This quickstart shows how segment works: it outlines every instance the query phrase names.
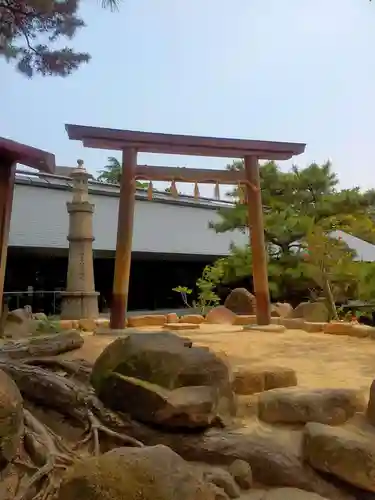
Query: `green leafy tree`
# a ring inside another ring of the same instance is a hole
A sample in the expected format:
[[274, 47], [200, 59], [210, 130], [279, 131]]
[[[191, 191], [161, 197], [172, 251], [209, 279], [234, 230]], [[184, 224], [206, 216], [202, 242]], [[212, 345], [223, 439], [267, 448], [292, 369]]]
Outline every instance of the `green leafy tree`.
[[[375, 226], [371, 215], [374, 195], [370, 192], [364, 194], [357, 188], [342, 190], [337, 189], [338, 179], [329, 162], [319, 165], [314, 163], [302, 170], [294, 166], [290, 172], [282, 172], [275, 162], [268, 162], [260, 167], [260, 173], [264, 213], [265, 235], [269, 258], [269, 278], [271, 292], [275, 298], [290, 297], [291, 292], [301, 299], [311, 286], [311, 275], [308, 271], [301, 256], [301, 251], [304, 247], [304, 242], [312, 227], [319, 227], [324, 235], [339, 229], [370, 241], [375, 238]], [[228, 282], [251, 275], [251, 253], [249, 247], [240, 249], [233, 246], [230, 256], [225, 261], [224, 280]], [[247, 206], [237, 203], [234, 208], [226, 208], [218, 210], [222, 220], [211, 225], [218, 233], [238, 229], [245, 231], [247, 227]], [[243, 169], [243, 163], [238, 161], [228, 166], [228, 169]], [[236, 201], [238, 192], [230, 193]]]
[[[90, 54], [75, 51], [72, 47], [66, 46], [57, 47], [58, 43], [65, 39], [72, 40], [79, 29], [85, 27], [85, 23], [78, 12], [83, 2], [79, 0], [0, 0], [0, 54], [9, 62], [15, 63], [18, 70], [23, 74], [30, 78], [37, 74], [45, 76], [67, 76], [78, 69], [81, 64], [89, 62]], [[102, 7], [114, 10], [119, 6], [117, 0], [101, 0]]]
[[307, 274], [323, 293], [331, 318], [337, 319], [336, 302], [345, 302], [346, 298], [355, 295], [359, 268], [355, 261], [356, 253], [348, 247], [341, 237], [336, 238], [327, 233], [319, 226], [315, 224], [303, 240], [306, 246], [303, 254], [304, 264]]

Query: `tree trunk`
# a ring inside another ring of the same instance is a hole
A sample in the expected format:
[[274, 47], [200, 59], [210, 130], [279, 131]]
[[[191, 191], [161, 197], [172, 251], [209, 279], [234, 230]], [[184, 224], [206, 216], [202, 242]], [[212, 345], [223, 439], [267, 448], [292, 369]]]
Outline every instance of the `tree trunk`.
[[338, 318], [335, 302], [332, 292], [329, 280], [325, 271], [323, 271], [323, 291], [326, 301], [327, 306], [328, 308], [330, 319], [334, 319], [337, 320]]

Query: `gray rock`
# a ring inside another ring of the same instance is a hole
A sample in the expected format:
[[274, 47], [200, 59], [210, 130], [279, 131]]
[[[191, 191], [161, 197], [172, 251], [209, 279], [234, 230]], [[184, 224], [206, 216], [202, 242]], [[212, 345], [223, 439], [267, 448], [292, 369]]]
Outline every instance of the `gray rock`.
[[[97, 394], [110, 408], [128, 412], [135, 418], [150, 423], [170, 422], [177, 421], [184, 413], [189, 423], [188, 427], [193, 427], [195, 421], [201, 427], [210, 423], [214, 417], [220, 418], [235, 414], [236, 406], [231, 384], [231, 374], [228, 364], [207, 348], [192, 346], [192, 342], [168, 332], [164, 333], [133, 334], [116, 340], [105, 349], [94, 364], [91, 380]], [[137, 403], [137, 391], [144, 402], [146, 410]], [[123, 391], [120, 396], [120, 383]]]
[[303, 302], [298, 305], [293, 311], [291, 315], [292, 318], [300, 318], [306, 321], [311, 322], [327, 322], [329, 319], [329, 312], [324, 302]]
[[228, 470], [237, 483], [243, 490], [247, 490], [251, 488], [253, 483], [252, 471], [250, 465], [246, 462], [242, 460], [236, 460], [230, 465]]
[[212, 483], [223, 490], [229, 498], [234, 499], [240, 497], [240, 490], [233, 478], [231, 474], [227, 471], [223, 469], [217, 467], [205, 472], [204, 472], [203, 476], [205, 480]]
[[134, 499], [138, 498], [144, 500], [216, 500], [220, 498], [214, 488], [200, 479], [192, 470], [189, 464], [170, 449], [162, 445], [140, 448], [121, 448], [113, 450], [98, 457], [86, 458], [75, 464], [64, 477], [57, 496], [57, 500], [101, 500], [108, 499], [115, 500]]
[[217, 395], [213, 388], [206, 386], [195, 387], [191, 386], [170, 390], [140, 379], [129, 377], [116, 373], [108, 375], [106, 383], [101, 390], [100, 397], [105, 404], [115, 410], [130, 414], [136, 419], [144, 423], [157, 424], [165, 427], [182, 428], [205, 428], [219, 421], [216, 413], [217, 405]]
[[308, 422], [316, 422], [334, 425], [339, 425], [344, 423], [356, 413], [363, 411], [366, 407], [366, 402], [363, 394], [359, 391], [348, 389], [303, 389], [296, 387], [291, 388], [280, 388], [264, 392], [259, 397], [258, 407], [260, 419], [268, 423], [278, 423], [301, 424]]
[[186, 439], [170, 436], [168, 443], [187, 460], [229, 466], [237, 459], [243, 460], [250, 464], [255, 482], [272, 487], [292, 487], [316, 493], [331, 500], [354, 500], [354, 496], [326, 480], [309, 465], [302, 460], [301, 449], [303, 431], [299, 431], [274, 428], [258, 424], [251, 428], [228, 431], [210, 430], [203, 435], [197, 436], [191, 435]]
[[368, 491], [375, 492], [375, 430], [352, 426], [342, 427], [332, 427], [327, 425], [315, 423], [308, 423], [305, 428], [305, 434], [303, 450], [304, 458], [317, 470], [331, 474], [352, 485]]

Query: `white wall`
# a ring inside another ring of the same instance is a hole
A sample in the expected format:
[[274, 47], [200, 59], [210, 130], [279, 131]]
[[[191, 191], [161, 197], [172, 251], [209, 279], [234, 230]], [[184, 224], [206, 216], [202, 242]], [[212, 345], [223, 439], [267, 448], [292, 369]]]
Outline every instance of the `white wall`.
[[[211, 209], [136, 200], [133, 242], [133, 251], [204, 255], [227, 255], [231, 241], [241, 245], [248, 241], [247, 237], [239, 232], [231, 232], [219, 234], [208, 228], [208, 222], [217, 219], [216, 212]], [[71, 191], [58, 189], [49, 189], [33, 185], [16, 184], [14, 195], [9, 244], [13, 246], [30, 247], [67, 248], [68, 216], [65, 203], [71, 199]], [[114, 250], [116, 242], [118, 197], [93, 194], [90, 200], [95, 204], [94, 225], [94, 249], [103, 250]]]

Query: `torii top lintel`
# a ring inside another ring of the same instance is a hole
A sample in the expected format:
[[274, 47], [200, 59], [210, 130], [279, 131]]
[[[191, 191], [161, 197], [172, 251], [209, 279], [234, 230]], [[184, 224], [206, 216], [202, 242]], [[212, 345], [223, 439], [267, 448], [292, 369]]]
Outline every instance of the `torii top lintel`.
[[3, 160], [13, 163], [19, 163], [46, 173], [55, 173], [55, 156], [51, 153], [17, 142], [12, 140], [0, 137], [0, 168]]
[[143, 132], [67, 124], [66, 129], [70, 140], [81, 140], [85, 147], [111, 150], [123, 150], [127, 148], [134, 148], [139, 152], [165, 154], [170, 154], [235, 158], [243, 158], [247, 156], [253, 156], [259, 159], [270, 160], [287, 160], [304, 152], [306, 144], [279, 142], [205, 137]]

